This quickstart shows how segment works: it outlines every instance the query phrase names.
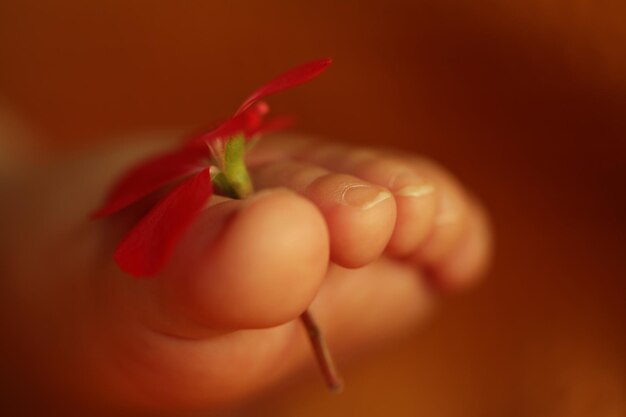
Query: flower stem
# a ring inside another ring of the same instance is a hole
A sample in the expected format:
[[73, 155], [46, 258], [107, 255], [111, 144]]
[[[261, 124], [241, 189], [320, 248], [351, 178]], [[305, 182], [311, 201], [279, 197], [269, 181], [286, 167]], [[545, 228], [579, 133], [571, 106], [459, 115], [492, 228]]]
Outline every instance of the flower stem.
[[253, 186], [245, 162], [245, 155], [246, 147], [245, 140], [243, 135], [239, 135], [227, 141], [225, 145], [223, 165], [224, 165], [224, 176], [229, 186], [240, 200], [246, 198], [253, 192]]
[[340, 393], [343, 388], [343, 383], [337, 371], [321, 331], [312, 316], [308, 308], [300, 317], [301, 320], [307, 332], [317, 361], [327, 386], [330, 391], [334, 393]]

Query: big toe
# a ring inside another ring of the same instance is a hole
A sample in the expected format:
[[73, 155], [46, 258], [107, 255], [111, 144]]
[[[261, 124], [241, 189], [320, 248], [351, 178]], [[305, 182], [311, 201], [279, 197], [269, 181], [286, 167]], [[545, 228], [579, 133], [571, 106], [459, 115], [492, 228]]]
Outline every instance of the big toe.
[[[174, 270], [185, 271], [180, 274], [170, 274], [165, 278], [171, 304], [205, 327], [230, 329], [271, 327], [292, 320], [301, 314], [313, 300], [325, 276], [329, 259], [329, 238], [324, 218], [316, 207], [305, 199], [285, 189], [275, 189], [262, 192], [247, 200], [224, 203], [234, 207], [215, 237], [205, 232], [212, 229], [211, 207], [197, 222], [181, 243], [175, 255]], [[180, 267], [184, 263], [194, 266], [188, 268]]]

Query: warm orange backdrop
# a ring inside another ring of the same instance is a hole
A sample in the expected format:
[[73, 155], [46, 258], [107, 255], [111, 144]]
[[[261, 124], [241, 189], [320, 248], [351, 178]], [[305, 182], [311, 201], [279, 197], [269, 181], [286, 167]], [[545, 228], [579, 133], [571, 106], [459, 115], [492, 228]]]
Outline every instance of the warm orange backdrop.
[[497, 259], [487, 284], [467, 296], [447, 300], [434, 320], [404, 341], [347, 369], [348, 390], [341, 397], [329, 398], [315, 380], [292, 387], [252, 408], [247, 415], [302, 416], [617, 416], [625, 414], [626, 299], [624, 166], [626, 162], [626, 8], [621, 1], [564, 0], [466, 1], [439, 0], [409, 1], [159, 1], [1, 0], [0, 5], [0, 94], [47, 135], [49, 146], [59, 152], [129, 130], [186, 125], [197, 127], [229, 113], [253, 86], [291, 65], [320, 56], [333, 56], [336, 64], [320, 81], [274, 99], [274, 108], [300, 115], [302, 129], [356, 143], [386, 143], [430, 155], [445, 163], [485, 200], [492, 213], [497, 233]]

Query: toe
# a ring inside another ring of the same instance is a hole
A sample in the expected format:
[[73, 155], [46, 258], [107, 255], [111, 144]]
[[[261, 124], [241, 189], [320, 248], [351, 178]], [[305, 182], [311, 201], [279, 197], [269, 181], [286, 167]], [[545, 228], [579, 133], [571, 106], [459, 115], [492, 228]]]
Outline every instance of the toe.
[[300, 315], [312, 301], [325, 275], [328, 266], [329, 250], [328, 234], [325, 222], [316, 207], [307, 200], [285, 189], [276, 189], [260, 193], [244, 201], [217, 198], [205, 209], [179, 242], [170, 262], [160, 274], [153, 279], [138, 280], [121, 273], [111, 264], [112, 272], [100, 283], [106, 310], [126, 320], [131, 317], [140, 324], [164, 334], [186, 338], [200, 339], [221, 330], [270, 327], [292, 320]]
[[458, 182], [446, 171], [430, 161], [418, 160], [415, 164], [416, 168], [434, 185], [435, 209], [433, 220], [425, 237], [415, 252], [415, 257], [427, 265], [434, 264], [447, 255], [458, 242], [467, 226], [468, 214], [468, 207], [467, 196]]
[[434, 273], [432, 277], [439, 286], [452, 291], [464, 289], [475, 284], [484, 275], [491, 257], [491, 234], [488, 219], [483, 209], [476, 203], [471, 202], [469, 210], [467, 224], [457, 242], [443, 258], [430, 270]]
[[[324, 277], [328, 262], [328, 236], [325, 223], [318, 211], [310, 202], [287, 190], [279, 189], [260, 193], [243, 202], [237, 202], [237, 209], [213, 241], [205, 237], [205, 230], [212, 228], [210, 215], [201, 219], [182, 244], [177, 253], [177, 262], [173, 262], [171, 271], [184, 271], [182, 275], [178, 273], [170, 273], [166, 278], [170, 293], [175, 295], [175, 305], [199, 322], [212, 327], [231, 328], [250, 328], [269, 327], [292, 320], [302, 313], [313, 299]], [[191, 268], [184, 268], [183, 263], [195, 265]]]
[[457, 290], [462, 289], [477, 281], [483, 274], [489, 262], [491, 247], [491, 233], [485, 213], [475, 198], [466, 192], [454, 177], [444, 169], [432, 162], [415, 158], [412, 163], [435, 185], [436, 209], [433, 223], [425, 239], [410, 258], [417, 265], [428, 272], [428, 277], [437, 288], [444, 290]]

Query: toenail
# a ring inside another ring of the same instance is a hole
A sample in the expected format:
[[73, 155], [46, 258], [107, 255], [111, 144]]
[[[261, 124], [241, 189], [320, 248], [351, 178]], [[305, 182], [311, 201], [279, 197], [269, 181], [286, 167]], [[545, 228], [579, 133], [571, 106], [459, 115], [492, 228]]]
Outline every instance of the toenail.
[[392, 195], [389, 191], [363, 184], [352, 184], [345, 187], [341, 195], [341, 201], [348, 205], [360, 208], [360, 209], [365, 210], [369, 209], [392, 197]]
[[394, 193], [398, 196], [407, 197], [422, 197], [433, 193], [435, 189], [432, 184], [424, 183], [425, 184], [408, 185], [401, 188]]
[[431, 194], [436, 190], [433, 184], [425, 180], [420, 176], [414, 174], [400, 173], [393, 176], [389, 181], [389, 188], [393, 191], [396, 196], [418, 198]]

